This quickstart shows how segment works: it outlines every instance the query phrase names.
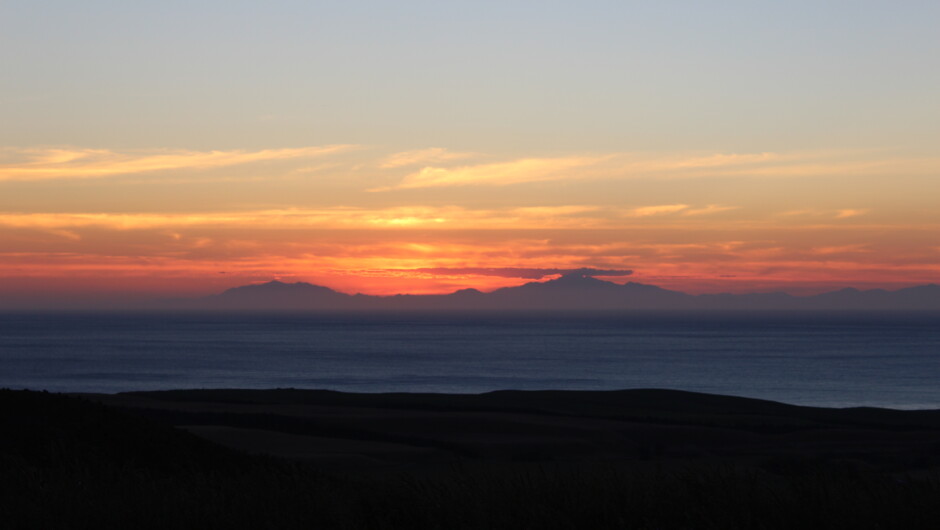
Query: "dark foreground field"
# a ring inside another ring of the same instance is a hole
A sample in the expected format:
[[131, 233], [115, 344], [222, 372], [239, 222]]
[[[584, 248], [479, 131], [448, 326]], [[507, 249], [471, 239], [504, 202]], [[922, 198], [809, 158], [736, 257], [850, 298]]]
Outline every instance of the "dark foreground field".
[[5, 528], [443, 528], [940, 528], [940, 411], [901, 411], [878, 409], [818, 409], [749, 399], [659, 390], [604, 392], [497, 392], [479, 395], [362, 394], [293, 390], [194, 390], [127, 394], [69, 396], [23, 391], [0, 391], [0, 520]]

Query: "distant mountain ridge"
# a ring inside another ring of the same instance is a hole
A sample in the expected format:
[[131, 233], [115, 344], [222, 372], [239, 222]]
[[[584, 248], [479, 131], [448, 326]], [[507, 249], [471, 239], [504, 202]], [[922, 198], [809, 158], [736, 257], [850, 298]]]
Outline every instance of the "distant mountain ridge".
[[533, 282], [484, 293], [475, 289], [464, 289], [445, 295], [405, 295], [379, 296], [358, 294], [350, 295], [325, 287], [304, 282], [286, 283], [276, 280], [265, 283], [236, 287], [205, 298], [175, 302], [194, 309], [249, 310], [609, 310], [841, 310], [940, 310], [940, 286], [932, 284], [889, 291], [881, 289], [861, 290], [850, 288], [803, 297], [780, 292], [739, 294], [732, 293], [692, 295], [647, 284], [632, 282], [621, 284], [604, 281], [579, 272], [544, 282]]
[[349, 302], [350, 296], [329, 288], [304, 282], [286, 283], [276, 280], [261, 284], [256, 284], [241, 286], [229, 289], [220, 294], [204, 299], [209, 300], [225, 305], [239, 305], [250, 304], [252, 308], [263, 309], [305, 309], [312, 303], [342, 306]]

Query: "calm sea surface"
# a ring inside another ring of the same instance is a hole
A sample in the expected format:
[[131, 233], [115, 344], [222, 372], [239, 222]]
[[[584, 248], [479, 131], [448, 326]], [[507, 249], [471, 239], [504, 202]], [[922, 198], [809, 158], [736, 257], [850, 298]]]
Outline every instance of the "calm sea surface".
[[502, 389], [596, 389], [665, 388], [756, 397], [798, 404], [829, 406], [877, 406], [901, 408], [940, 408], [940, 314], [679, 314], [581, 313], [572, 315], [522, 314], [392, 314], [376, 315], [268, 314], [13, 314], [0, 314], [0, 387], [77, 392], [103, 392], [187, 388], [314, 388], [361, 392], [440, 392], [473, 393]]

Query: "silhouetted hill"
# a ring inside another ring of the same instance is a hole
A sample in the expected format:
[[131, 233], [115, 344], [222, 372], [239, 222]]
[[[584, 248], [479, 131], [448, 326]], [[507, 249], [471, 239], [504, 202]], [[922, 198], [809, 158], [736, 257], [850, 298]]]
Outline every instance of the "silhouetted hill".
[[253, 457], [227, 449], [169, 425], [83, 399], [57, 394], [0, 389], [0, 524], [6, 529], [76, 529], [257, 528], [297, 528], [338, 527], [336, 519], [316, 520], [330, 509], [330, 501], [322, 501], [307, 509], [302, 508], [331, 488], [313, 473], [269, 458]]
[[493, 463], [526, 460], [612, 463], [653, 458], [666, 460], [710, 457], [744, 462], [787, 455], [823, 462], [850, 456], [887, 471], [931, 467], [940, 463], [940, 447], [935, 443], [940, 432], [940, 410], [905, 411], [873, 408], [840, 409], [798, 406], [758, 399], [662, 389], [636, 389], [612, 391], [498, 391], [481, 394], [392, 393], [366, 394], [294, 389], [255, 390], [221, 389], [129, 393], [87, 396], [114, 407], [123, 407], [168, 423], [186, 426], [190, 431], [227, 446], [316, 462], [326, 467], [349, 466], [375, 470], [407, 464], [413, 469], [439, 466], [468, 458]]
[[797, 297], [781, 292], [773, 292], [771, 293], [754, 293], [734, 294], [730, 293], [706, 294], [696, 296], [694, 303], [696, 308], [707, 309], [742, 310], [778, 310], [811, 309], [812, 303], [809, 298], [805, 299]]
[[203, 307], [232, 309], [287, 310], [316, 309], [346, 309], [354, 307], [353, 297], [333, 290], [329, 288], [304, 282], [287, 283], [274, 280], [266, 283], [242, 286], [229, 289], [220, 294], [204, 298], [196, 302], [196, 306]]
[[178, 466], [183, 468], [197, 462], [202, 465], [220, 468], [231, 465], [235, 456], [187, 433], [82, 399], [49, 393], [0, 389], [0, 455], [16, 455], [31, 465], [42, 468], [59, 468], [71, 466], [81, 459], [83, 465], [98, 466], [108, 464], [145, 469], [150, 471], [171, 472]]
[[393, 296], [349, 295], [324, 287], [302, 282], [286, 283], [278, 281], [232, 288], [218, 295], [190, 301], [176, 301], [171, 305], [199, 309], [260, 310], [499, 310], [759, 310], [940, 310], [940, 286], [933, 284], [890, 291], [879, 289], [863, 291], [851, 288], [805, 297], [798, 297], [781, 292], [734, 294], [729, 293], [693, 295], [635, 282], [621, 284], [600, 280], [584, 273], [570, 273], [553, 280], [503, 288], [487, 293], [472, 289], [463, 289], [447, 295], [397, 295]]
[[940, 309], [940, 286], [932, 284], [891, 291], [877, 289], [862, 291], [852, 288], [821, 294], [813, 297], [816, 306], [825, 309], [855, 308], [864, 309]]
[[499, 289], [487, 295], [489, 301], [503, 308], [522, 309], [635, 309], [656, 309], [685, 308], [689, 307], [692, 297], [683, 293], [668, 290], [655, 286], [632, 282], [622, 285], [578, 274], [571, 274], [545, 282], [535, 282], [516, 287]]
[[937, 479], [939, 412], [796, 407], [767, 401], [663, 390], [596, 392], [496, 392], [478, 395], [406, 394], [360, 394], [282, 389], [278, 390], [197, 390], [72, 397], [37, 392], [0, 390], [0, 519], [4, 528], [87, 529], [104, 530], [186, 528], [227, 529], [387, 528], [391, 530], [474, 529], [653, 528], [661, 529], [936, 528], [940, 525], [940, 483]]

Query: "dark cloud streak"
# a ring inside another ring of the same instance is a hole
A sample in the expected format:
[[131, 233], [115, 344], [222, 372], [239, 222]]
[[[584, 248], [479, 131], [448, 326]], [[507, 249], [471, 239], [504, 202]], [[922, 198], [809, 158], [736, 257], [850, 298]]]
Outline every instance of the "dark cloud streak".
[[579, 275], [587, 277], [601, 276], [612, 277], [627, 276], [633, 274], [633, 270], [608, 270], [588, 268], [571, 269], [551, 268], [418, 268], [416, 269], [385, 269], [390, 271], [401, 272], [410, 272], [443, 276], [464, 275], [470, 275], [491, 276], [511, 278], [540, 279], [555, 275]]

